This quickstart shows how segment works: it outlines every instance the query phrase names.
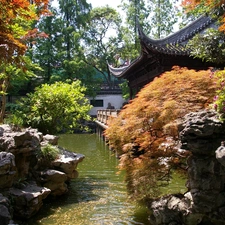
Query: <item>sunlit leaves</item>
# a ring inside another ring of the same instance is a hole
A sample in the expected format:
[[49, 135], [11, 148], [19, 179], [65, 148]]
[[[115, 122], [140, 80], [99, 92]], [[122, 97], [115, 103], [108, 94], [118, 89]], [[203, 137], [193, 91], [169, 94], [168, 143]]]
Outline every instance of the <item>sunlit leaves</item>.
[[[152, 188], [155, 188], [163, 182], [170, 179], [169, 171], [173, 166], [177, 167], [180, 162], [178, 155], [182, 155], [182, 153], [178, 153], [177, 141], [179, 136], [177, 127], [181, 118], [189, 112], [202, 110], [210, 105], [216, 92], [217, 86], [215, 77], [210, 78], [211, 71], [196, 71], [185, 68], [174, 67], [172, 71], [162, 74], [159, 78], [155, 78], [154, 81], [146, 85], [128, 105], [122, 110], [117, 118], [112, 119], [105, 133], [111, 147], [121, 155], [120, 166], [128, 172], [128, 185], [132, 194], [135, 195], [137, 190], [132, 180], [138, 180], [138, 173], [146, 178], [151, 179]], [[145, 198], [144, 194], [139, 193], [138, 198]], [[138, 167], [134, 166], [136, 163], [138, 157]], [[161, 180], [164, 176], [165, 180]], [[139, 172], [134, 172], [138, 169]]]
[[93, 8], [90, 13], [90, 17], [87, 21], [87, 25], [84, 33], [85, 37], [84, 42], [82, 45], [83, 53], [85, 57], [85, 62], [90, 65], [94, 68], [101, 73], [102, 77], [104, 77], [109, 86], [111, 85], [111, 78], [110, 74], [108, 70], [107, 62], [111, 62], [114, 61], [114, 56], [118, 53], [121, 42], [120, 28], [121, 26], [121, 19], [119, 15], [114, 8], [107, 7], [101, 7]]
[[98, 71], [108, 84], [110, 87], [111, 83], [111, 78], [110, 74], [108, 70], [107, 62], [111, 62], [115, 59], [113, 57], [117, 54], [121, 41], [120, 29], [121, 23], [121, 19], [115, 9], [110, 7], [106, 6], [102, 7], [93, 8], [90, 13], [90, 17], [87, 21], [87, 25], [84, 33], [85, 37], [82, 46], [83, 53], [85, 57], [85, 62], [90, 65]]
[[71, 84], [61, 82], [57, 82], [51, 85], [44, 84], [40, 87], [33, 93], [28, 94], [28, 98], [24, 98], [20, 103], [21, 109], [14, 114], [19, 118], [23, 119], [23, 125], [30, 126], [37, 128], [44, 133], [55, 133], [59, 132], [63, 130], [64, 132], [82, 128], [82, 124], [80, 123], [82, 119], [89, 120], [88, 112], [91, 107], [88, 100], [84, 95], [85, 88], [81, 85], [80, 81], [76, 81]]
[[[34, 4], [29, 3], [29, 1], [25, 0], [0, 0], [0, 7], [1, 10], [0, 19], [0, 62], [10, 63], [11, 62], [19, 62], [18, 56], [20, 56], [24, 54], [26, 50], [26, 46], [24, 40], [24, 38], [30, 29], [31, 22], [36, 19], [42, 11], [37, 12], [37, 9], [42, 9], [47, 10], [48, 0], [44, 0], [34, 1]], [[39, 3], [36, 6], [35, 3]]]
[[218, 15], [221, 23], [219, 30], [225, 32], [225, 22], [224, 17], [225, 19], [224, 7], [225, 1], [223, 0], [183, 0], [182, 3], [183, 7], [186, 8], [187, 12], [191, 12], [191, 13], [195, 14], [196, 12], [201, 15], [201, 14], [208, 13], [213, 17], [215, 16], [218, 20]]
[[190, 51], [192, 56], [197, 57], [203, 60], [204, 61], [212, 62], [218, 64], [224, 64], [225, 60], [225, 34], [215, 29], [208, 29], [204, 34], [200, 34], [196, 35], [193, 39], [189, 41], [187, 47], [192, 51]]
[[218, 113], [222, 121], [223, 120], [224, 122], [225, 118], [225, 70], [218, 70], [220, 71], [216, 71], [214, 75], [215, 76], [218, 78], [218, 83], [219, 87], [217, 92], [214, 98], [213, 108], [214, 106], [214, 108]]

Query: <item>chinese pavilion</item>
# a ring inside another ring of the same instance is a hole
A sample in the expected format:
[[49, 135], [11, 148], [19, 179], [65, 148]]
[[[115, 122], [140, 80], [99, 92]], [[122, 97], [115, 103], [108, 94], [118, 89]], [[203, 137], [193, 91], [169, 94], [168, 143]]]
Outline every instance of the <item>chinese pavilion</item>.
[[216, 26], [215, 20], [205, 15], [199, 18], [182, 29], [170, 35], [163, 39], [156, 40], [152, 39], [145, 35], [140, 26], [138, 26], [139, 37], [141, 46], [141, 55], [128, 65], [123, 67], [118, 68], [108, 65], [110, 71], [112, 75], [118, 78], [127, 79], [130, 90], [130, 96], [131, 96], [138, 91], [145, 85], [164, 72], [172, 69], [172, 67], [176, 65], [179, 66], [197, 70], [206, 69], [210, 67], [220, 66], [208, 62], [204, 62], [200, 59], [195, 58], [190, 55], [190, 49], [187, 48], [187, 42], [197, 34], [202, 33], [208, 28], [215, 28]]

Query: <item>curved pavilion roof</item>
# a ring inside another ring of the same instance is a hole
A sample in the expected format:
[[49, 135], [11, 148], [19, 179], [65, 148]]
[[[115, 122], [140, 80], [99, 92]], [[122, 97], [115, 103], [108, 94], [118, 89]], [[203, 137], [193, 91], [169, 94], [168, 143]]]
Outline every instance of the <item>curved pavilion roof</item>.
[[210, 16], [204, 15], [199, 18], [185, 27], [174, 33], [170, 35], [165, 38], [157, 40], [150, 38], [145, 34], [139, 24], [138, 27], [139, 37], [141, 45], [141, 55], [128, 65], [123, 67], [116, 68], [110, 65], [108, 65], [110, 71], [115, 77], [128, 79], [130, 88], [140, 87], [152, 80], [163, 72], [171, 69], [175, 65], [188, 67], [196, 69], [203, 69], [207, 68], [212, 65], [205, 63], [198, 59], [194, 59], [190, 54], [190, 49], [186, 49], [187, 42], [197, 34], [202, 33], [208, 28], [212, 27], [216, 27], [215, 19], [214, 21]]
[[156, 53], [160, 53], [172, 55], [188, 55], [191, 53], [190, 52], [186, 47], [187, 42], [197, 34], [205, 31], [205, 29], [211, 27], [215, 25], [215, 21], [210, 17], [206, 16], [202, 16], [182, 29], [170, 35], [165, 38], [157, 40], [152, 39], [146, 36], [139, 26], [139, 36], [142, 43], [147, 49]]

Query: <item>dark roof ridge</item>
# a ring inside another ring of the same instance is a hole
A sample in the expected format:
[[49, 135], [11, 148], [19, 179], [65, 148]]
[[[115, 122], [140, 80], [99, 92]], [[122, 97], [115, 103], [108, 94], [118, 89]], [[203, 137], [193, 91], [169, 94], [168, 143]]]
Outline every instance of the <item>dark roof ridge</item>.
[[143, 31], [139, 23], [138, 24], [138, 30], [140, 39], [145, 42], [147, 41], [149, 45], [150, 44], [160, 46], [164, 46], [169, 44], [173, 44], [174, 45], [180, 43], [185, 43], [192, 37], [196, 34], [200, 32], [205, 29], [205, 28], [210, 26], [214, 21], [211, 17], [206, 15], [203, 15], [197, 19], [189, 24], [183, 28], [172, 34], [164, 38], [160, 39], [154, 39], [147, 36]]
[[141, 51], [139, 56], [127, 66], [118, 68], [114, 67], [108, 63], [108, 67], [111, 73], [118, 78], [123, 76], [126, 73], [133, 70], [133, 67], [139, 62], [145, 59], [149, 54], [154, 55], [160, 54], [167, 55], [177, 55], [188, 56], [190, 55], [189, 51], [186, 47], [186, 45], [190, 39], [194, 37], [197, 34], [203, 32], [206, 28], [213, 27], [215, 24], [216, 19], [214, 19], [206, 14], [205, 14], [178, 31], [162, 39], [152, 39], [147, 36], [143, 31], [137, 19], [137, 22], [139, 37], [141, 44]]

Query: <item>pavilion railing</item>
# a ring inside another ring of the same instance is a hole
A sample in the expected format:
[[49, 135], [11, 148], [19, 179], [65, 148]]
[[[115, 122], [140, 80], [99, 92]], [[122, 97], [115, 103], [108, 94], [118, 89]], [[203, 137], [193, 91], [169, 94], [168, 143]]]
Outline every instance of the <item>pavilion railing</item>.
[[106, 109], [104, 110], [98, 110], [97, 113], [97, 121], [107, 126], [109, 118], [112, 117], [117, 117], [119, 112], [121, 111], [117, 109]]

